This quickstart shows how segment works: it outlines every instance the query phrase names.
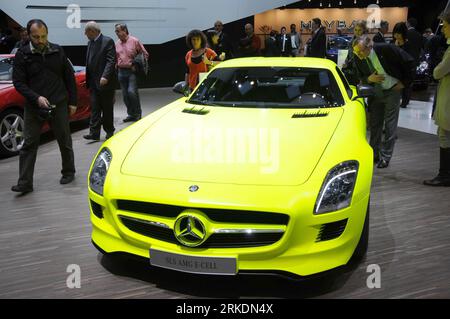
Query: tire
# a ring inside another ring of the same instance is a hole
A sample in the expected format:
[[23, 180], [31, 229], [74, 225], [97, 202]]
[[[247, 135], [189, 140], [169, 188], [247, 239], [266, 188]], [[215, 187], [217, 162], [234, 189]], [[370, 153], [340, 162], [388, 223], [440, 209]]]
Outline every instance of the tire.
[[24, 117], [23, 112], [19, 109], [12, 108], [8, 109], [0, 114], [0, 155], [6, 157], [14, 156], [18, 154], [23, 145], [24, 141]]
[[369, 236], [370, 212], [370, 199], [369, 201], [364, 224], [362, 233], [359, 241], [357, 246], [351, 259], [353, 263], [354, 262], [358, 262], [362, 260], [365, 256], [367, 252], [368, 248]]

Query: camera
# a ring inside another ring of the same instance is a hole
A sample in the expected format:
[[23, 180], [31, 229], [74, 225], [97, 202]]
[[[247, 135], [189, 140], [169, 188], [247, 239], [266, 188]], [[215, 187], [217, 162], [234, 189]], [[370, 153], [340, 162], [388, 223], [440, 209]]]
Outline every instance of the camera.
[[38, 115], [40, 119], [46, 121], [44, 120], [49, 120], [53, 117], [55, 108], [56, 108], [56, 105], [49, 105], [49, 108], [39, 108], [38, 113]]

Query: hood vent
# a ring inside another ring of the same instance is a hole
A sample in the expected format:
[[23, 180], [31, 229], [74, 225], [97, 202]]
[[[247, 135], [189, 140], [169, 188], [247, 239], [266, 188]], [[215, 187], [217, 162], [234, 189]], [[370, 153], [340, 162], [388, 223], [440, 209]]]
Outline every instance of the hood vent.
[[305, 111], [301, 113], [296, 113], [291, 117], [294, 118], [312, 118], [325, 117], [329, 115], [329, 112], [323, 112], [320, 110], [312, 112], [310, 111]]
[[190, 108], [186, 108], [181, 112], [185, 113], [199, 115], [205, 115], [209, 113], [209, 110], [204, 110], [204, 108], [198, 109], [197, 109], [194, 107]]

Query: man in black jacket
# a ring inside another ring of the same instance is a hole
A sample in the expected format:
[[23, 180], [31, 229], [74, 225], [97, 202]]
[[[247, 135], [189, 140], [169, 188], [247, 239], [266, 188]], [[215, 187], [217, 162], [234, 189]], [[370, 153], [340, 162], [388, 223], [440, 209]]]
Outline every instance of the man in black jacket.
[[272, 30], [270, 33], [269, 37], [265, 40], [265, 47], [264, 56], [267, 57], [278, 57], [282, 54], [281, 53], [278, 46], [277, 36], [276, 31]]
[[223, 52], [226, 54], [226, 59], [232, 59], [234, 56], [234, 50], [230, 39], [227, 33], [224, 32], [224, 26], [222, 22], [223, 21], [217, 20], [214, 25], [214, 29], [217, 33], [219, 37], [219, 42], [218, 46], [221, 50]]
[[75, 174], [74, 157], [71, 135], [69, 125], [69, 108], [71, 114], [75, 113], [77, 102], [77, 92], [74, 71], [62, 48], [58, 45], [47, 42], [48, 28], [42, 20], [35, 19], [27, 23], [27, 30], [30, 36], [30, 41], [19, 48], [15, 56], [13, 71], [13, 83], [17, 91], [26, 98], [25, 111], [24, 144], [20, 151], [19, 166], [20, 173], [18, 184], [12, 187], [12, 191], [24, 193], [33, 191], [33, 178], [35, 164], [42, 126], [47, 118], [57, 139], [62, 159], [62, 177], [59, 183], [64, 184], [72, 182]]
[[384, 20], [380, 22], [380, 27], [378, 32], [373, 38], [373, 42], [378, 43], [386, 43], [385, 34], [387, 34], [389, 30], [389, 22], [388, 22]]
[[[421, 55], [422, 55], [424, 47], [424, 40], [423, 35], [416, 30], [417, 24], [418, 24], [417, 19], [413, 18], [409, 18], [406, 24], [408, 29], [407, 33], [408, 53], [414, 58], [415, 62], [415, 67], [417, 67], [419, 63]], [[406, 87], [403, 93], [401, 107], [406, 108], [410, 101], [412, 93], [412, 84]], [[415, 77], [415, 74], [412, 75]]]
[[88, 140], [100, 140], [100, 132], [102, 124], [106, 134], [106, 139], [108, 139], [114, 134], [113, 113], [116, 79], [116, 52], [114, 40], [109, 37], [102, 35], [99, 25], [94, 21], [89, 21], [85, 27], [85, 34], [89, 40], [87, 51], [86, 66], [86, 83], [90, 93], [91, 114], [90, 125], [90, 133], [82, 137]]
[[[370, 125], [370, 143], [374, 151], [374, 160], [377, 164], [377, 168], [384, 168], [388, 167], [393, 154], [399, 115], [399, 109], [402, 89], [410, 84], [414, 70], [414, 61], [411, 56], [401, 49], [391, 44], [374, 44], [370, 38], [366, 35], [355, 40], [353, 44], [354, 54], [358, 57], [355, 61], [354, 66], [358, 77], [363, 83], [373, 85], [375, 90], [375, 95], [369, 99]], [[382, 141], [383, 127], [385, 128], [385, 136], [384, 141]]]
[[311, 38], [308, 42], [307, 53], [308, 57], [326, 58], [326, 36], [325, 29], [322, 27], [320, 18], [314, 18], [312, 24], [312, 31], [313, 33]]
[[410, 53], [415, 60], [418, 62], [422, 54], [424, 46], [424, 40], [423, 35], [416, 30], [417, 24], [418, 24], [417, 19], [413, 18], [409, 18], [411, 19], [408, 19], [407, 24], [408, 29], [407, 34], [408, 41], [412, 50], [411, 51]]

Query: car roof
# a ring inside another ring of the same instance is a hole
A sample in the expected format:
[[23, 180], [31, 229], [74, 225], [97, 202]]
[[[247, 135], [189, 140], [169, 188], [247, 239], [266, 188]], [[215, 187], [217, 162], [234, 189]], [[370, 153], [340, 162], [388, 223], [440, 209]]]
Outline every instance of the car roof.
[[15, 56], [14, 54], [0, 54], [0, 58], [11, 58]]
[[333, 61], [326, 59], [317, 58], [297, 57], [254, 57], [250, 58], [241, 58], [228, 60], [221, 63], [215, 68], [232, 67], [293, 67], [316, 68], [334, 70], [337, 66]]

